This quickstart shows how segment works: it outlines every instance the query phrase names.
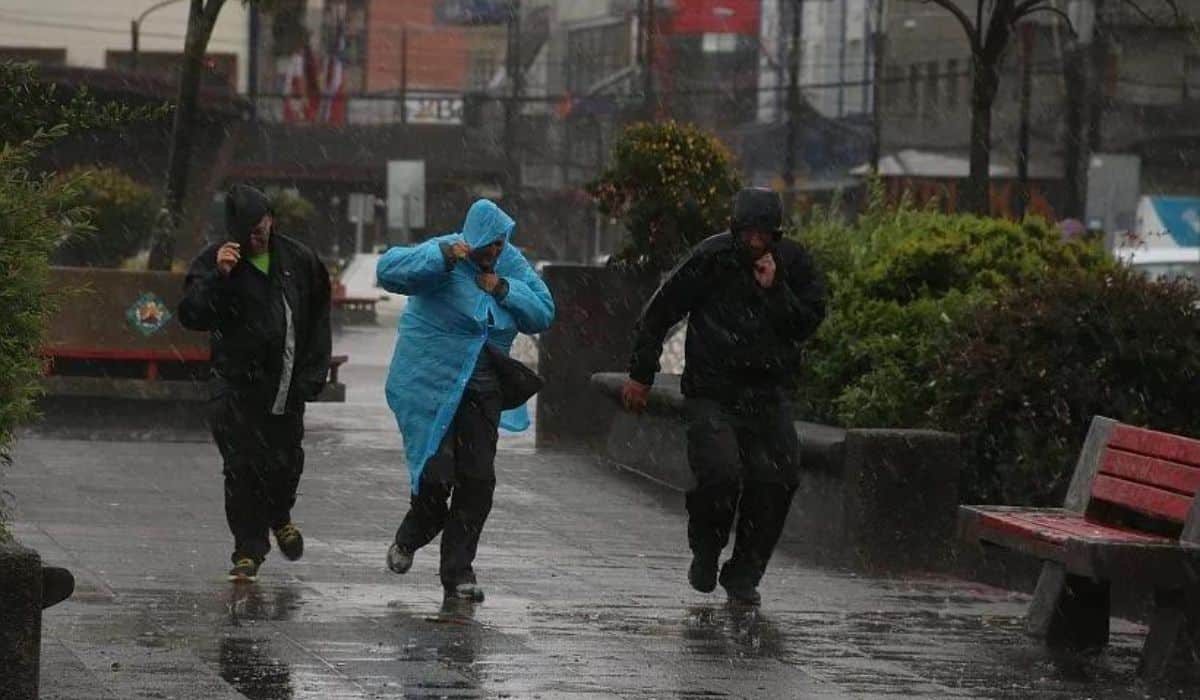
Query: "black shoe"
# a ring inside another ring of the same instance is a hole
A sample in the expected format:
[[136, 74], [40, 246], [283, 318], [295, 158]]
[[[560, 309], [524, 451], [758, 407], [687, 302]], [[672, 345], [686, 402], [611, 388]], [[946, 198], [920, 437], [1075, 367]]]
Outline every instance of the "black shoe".
[[761, 595], [754, 586], [733, 584], [727, 585], [723, 584], [730, 604], [754, 607], [761, 607]]
[[478, 584], [472, 583], [457, 584], [454, 588], [447, 588], [445, 591], [446, 598], [451, 598], [479, 603], [484, 601], [485, 596], [483, 590]]
[[273, 531], [274, 533], [279, 550], [288, 560], [293, 561], [300, 559], [303, 555], [304, 545], [303, 537], [299, 529], [291, 522], [288, 523]]
[[717, 585], [718, 561], [717, 557], [694, 554], [688, 573], [688, 580], [693, 589], [702, 593], [711, 593]]
[[392, 544], [387, 553], [387, 566], [393, 572], [399, 574], [404, 574], [409, 571], [413, 563], [413, 553], [402, 548], [397, 544]]
[[247, 582], [255, 582], [257, 579], [257, 574], [261, 563], [249, 557], [241, 557], [236, 559], [235, 565], [229, 572], [229, 580], [236, 583]]

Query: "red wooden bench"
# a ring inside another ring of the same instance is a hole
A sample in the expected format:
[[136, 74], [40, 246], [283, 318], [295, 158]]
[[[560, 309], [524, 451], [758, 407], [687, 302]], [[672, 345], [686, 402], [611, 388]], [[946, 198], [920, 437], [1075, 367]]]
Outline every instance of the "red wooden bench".
[[1098, 416], [1094, 418], [1062, 508], [1029, 508], [994, 506], [959, 506], [959, 535], [969, 541], [1011, 549], [1045, 561], [1025, 623], [1029, 634], [1085, 646], [1102, 646], [1108, 642], [1111, 580], [1131, 580], [1154, 590], [1155, 609], [1143, 650], [1138, 674], [1148, 679], [1160, 676], [1179, 641], [1200, 630], [1198, 617], [1188, 601], [1200, 593], [1200, 507], [1195, 497], [1200, 485], [1200, 441], [1134, 427]]
[[[44, 389], [48, 394], [121, 398], [163, 398], [187, 400], [203, 400], [208, 396], [204, 381], [208, 378], [209, 349], [196, 347], [119, 349], [110, 348], [49, 346], [41, 350], [46, 362]], [[348, 355], [331, 356], [327, 385], [318, 401], [345, 401], [345, 387], [339, 382], [339, 368], [348, 361]], [[170, 376], [161, 376], [161, 367], [171, 367]]]

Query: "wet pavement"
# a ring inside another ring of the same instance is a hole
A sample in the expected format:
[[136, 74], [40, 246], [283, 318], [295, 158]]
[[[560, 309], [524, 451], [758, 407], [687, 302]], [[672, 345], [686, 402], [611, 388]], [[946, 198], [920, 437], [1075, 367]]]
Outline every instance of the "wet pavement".
[[306, 555], [296, 564], [269, 556], [257, 584], [235, 586], [225, 581], [230, 544], [223, 517], [217, 451], [197, 432], [159, 441], [79, 440], [43, 435], [22, 439], [3, 483], [15, 495], [15, 534], [51, 563], [68, 566], [79, 580], [75, 597], [44, 614], [43, 698], [88, 700], [138, 698], [250, 698], [254, 700], [369, 698], [1176, 698], [1200, 696], [1200, 680], [1191, 667], [1175, 668], [1166, 684], [1149, 688], [1133, 677], [1144, 627], [1117, 620], [1110, 649], [1094, 657], [1053, 653], [1020, 633], [1026, 597], [985, 586], [942, 578], [872, 578], [808, 564], [781, 550], [767, 576], [761, 612], [727, 607], [719, 597], [688, 590], [682, 497], [582, 454], [534, 451], [528, 436], [504, 437], [498, 463], [496, 505], [481, 544], [477, 568], [488, 597], [482, 605], [443, 606], [436, 574], [436, 546], [421, 551], [407, 577], [392, 576], [384, 567], [384, 554], [407, 503], [406, 469], [379, 387], [391, 340], [388, 330], [348, 330], [337, 345], [352, 356], [342, 375], [349, 387], [348, 403], [313, 405], [308, 415], [307, 464], [295, 517], [306, 537]]

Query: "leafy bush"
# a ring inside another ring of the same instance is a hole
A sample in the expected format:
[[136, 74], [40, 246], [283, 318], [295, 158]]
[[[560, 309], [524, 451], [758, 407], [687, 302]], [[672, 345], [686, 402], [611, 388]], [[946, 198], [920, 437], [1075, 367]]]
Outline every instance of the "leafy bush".
[[52, 256], [52, 262], [57, 265], [100, 267], [118, 267], [126, 259], [138, 253], [148, 244], [159, 210], [157, 198], [151, 189], [138, 183], [115, 168], [81, 168], [72, 169], [61, 177], [79, 181], [83, 185], [77, 205], [88, 208], [89, 230], [75, 232], [61, 240]]
[[915, 209], [905, 204], [890, 210], [878, 195], [855, 226], [820, 212], [802, 227], [804, 242], [812, 249], [827, 276], [831, 295], [829, 316], [810, 344], [802, 372], [799, 403], [806, 416], [849, 427], [938, 427], [933, 411], [939, 396], [937, 374], [939, 357], [960, 336], [960, 327], [975, 310], [985, 307], [1008, 288], [1026, 285], [1061, 270], [1106, 269], [1111, 265], [1099, 249], [1080, 243], [1062, 243], [1056, 230], [1033, 218], [1021, 224], [1001, 220]]
[[[0, 461], [7, 461], [17, 427], [35, 417], [34, 401], [41, 372], [40, 349], [46, 322], [55, 305], [57, 291], [48, 287], [48, 259], [58, 240], [81, 227], [85, 213], [76, 205], [84, 190], [81, 182], [73, 176], [53, 179], [35, 173], [33, 164], [40, 152], [71, 129], [111, 128], [133, 121], [160, 119], [167, 111], [164, 107], [133, 109], [112, 103], [99, 103], [82, 91], [69, 96], [58, 95], [53, 86], [39, 81], [32, 65], [0, 62], [0, 310], [0, 428]], [[0, 521], [0, 539], [6, 537]]]
[[17, 426], [35, 416], [33, 401], [42, 368], [39, 354], [46, 320], [56, 305], [55, 291], [48, 288], [49, 256], [64, 230], [78, 228], [87, 214], [75, 204], [83, 190], [78, 178], [45, 179], [30, 174], [29, 165], [40, 147], [66, 130], [60, 128], [17, 145], [6, 145], [0, 152], [0, 306], [5, 310], [0, 316], [0, 457], [6, 458]]
[[633, 124], [623, 132], [614, 148], [612, 165], [587, 189], [604, 215], [622, 219], [629, 233], [628, 244], [613, 257], [613, 262], [656, 271], [667, 271], [694, 244], [724, 229], [728, 224], [732, 197], [741, 186], [741, 180], [733, 165], [731, 155], [719, 140], [694, 126], [672, 122]]
[[269, 188], [266, 192], [271, 202], [275, 215], [277, 227], [285, 234], [306, 241], [310, 223], [316, 212], [316, 208], [311, 202], [294, 190], [282, 188]]
[[1166, 431], [1200, 436], [1200, 332], [1200, 291], [1188, 283], [1151, 281], [1124, 267], [1105, 271], [1066, 271], [1009, 291], [996, 304], [979, 309], [964, 325], [956, 341], [947, 346], [940, 373], [945, 379], [937, 411], [938, 423], [967, 436], [969, 471], [964, 496], [974, 502], [1060, 505], [1092, 417], [1097, 414]]

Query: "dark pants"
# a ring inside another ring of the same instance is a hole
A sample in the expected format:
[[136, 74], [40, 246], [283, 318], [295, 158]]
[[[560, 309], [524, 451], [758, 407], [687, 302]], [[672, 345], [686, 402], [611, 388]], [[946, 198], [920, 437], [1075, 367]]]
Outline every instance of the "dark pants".
[[303, 409], [274, 416], [261, 401], [246, 400], [232, 393], [213, 400], [210, 413], [211, 430], [224, 462], [225, 508], [228, 525], [235, 539], [234, 561], [243, 556], [262, 561], [270, 550], [269, 531], [289, 523], [304, 462], [304, 452], [301, 445], [304, 432]]
[[403, 549], [414, 552], [442, 533], [441, 546], [440, 577], [444, 587], [449, 590], [460, 584], [476, 582], [473, 564], [482, 530], [492, 507], [496, 479], [494, 465], [502, 400], [497, 392], [482, 394], [468, 390], [464, 396], [450, 428], [440, 444], [438, 451], [427, 463], [416, 494], [412, 496], [410, 509], [396, 533], [395, 541]]
[[728, 540], [737, 515], [737, 531], [733, 554], [721, 570], [720, 581], [725, 586], [754, 587], [760, 582], [783, 528], [798, 479], [798, 442], [790, 404], [777, 399], [726, 403], [704, 399], [688, 399], [688, 462], [696, 480], [696, 486], [687, 495], [689, 545], [696, 556], [717, 559]]

